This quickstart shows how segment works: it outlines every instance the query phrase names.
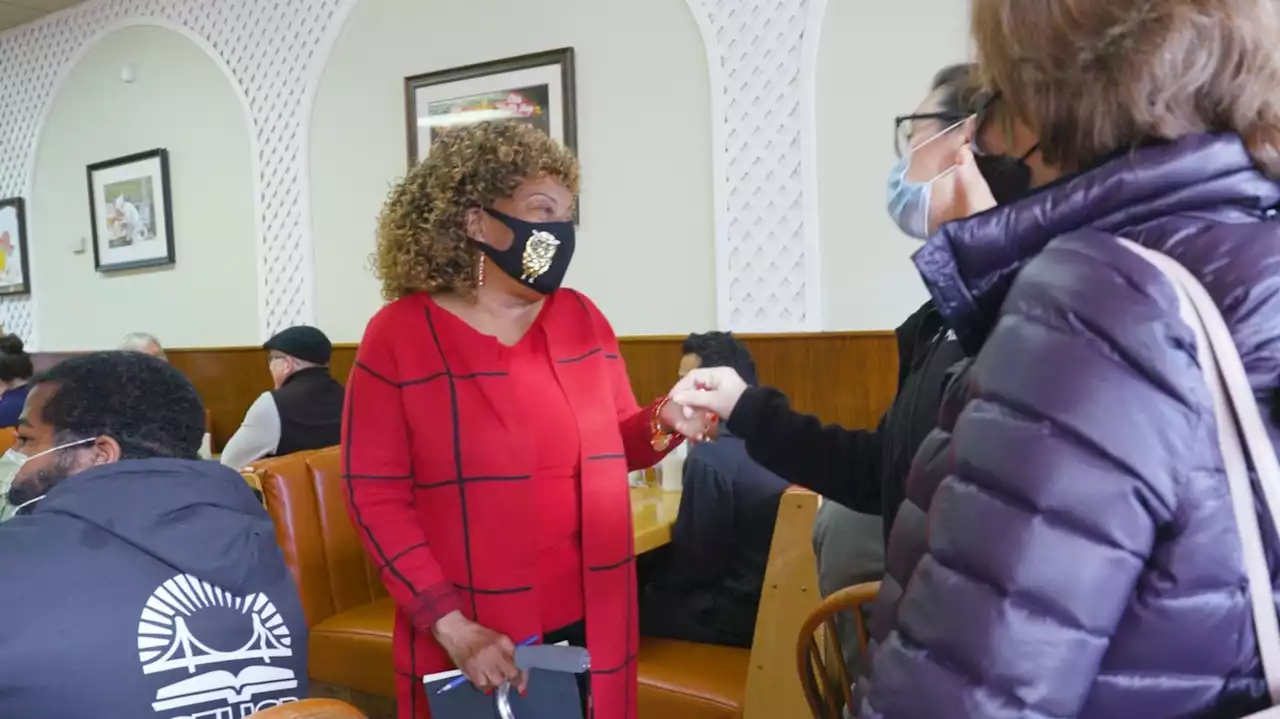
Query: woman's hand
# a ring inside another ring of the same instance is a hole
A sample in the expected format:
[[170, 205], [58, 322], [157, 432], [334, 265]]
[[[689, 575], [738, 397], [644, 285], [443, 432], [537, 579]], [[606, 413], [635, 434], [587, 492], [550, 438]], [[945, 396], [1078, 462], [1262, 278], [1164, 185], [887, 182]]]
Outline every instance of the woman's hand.
[[658, 418], [660, 424], [664, 430], [680, 434], [689, 439], [696, 442], [704, 441], [715, 438], [718, 419], [713, 413], [687, 408], [668, 398], [661, 408]]
[[726, 366], [692, 370], [674, 386], [670, 394], [671, 401], [681, 413], [671, 426], [686, 437], [699, 438], [700, 432], [705, 432], [705, 417], [709, 414], [728, 420], [748, 385], [735, 370]]
[[508, 681], [520, 691], [524, 690], [526, 679], [514, 662], [515, 647], [510, 638], [469, 620], [458, 611], [454, 611], [437, 621], [432, 630], [436, 639], [446, 651], [456, 667], [480, 690], [487, 692]]

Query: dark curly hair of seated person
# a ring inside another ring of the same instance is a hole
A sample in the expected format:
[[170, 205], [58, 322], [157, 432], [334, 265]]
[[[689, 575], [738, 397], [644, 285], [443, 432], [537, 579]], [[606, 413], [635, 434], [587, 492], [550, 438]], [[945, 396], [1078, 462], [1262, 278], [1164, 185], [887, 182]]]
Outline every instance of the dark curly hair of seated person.
[[55, 389], [40, 410], [40, 419], [52, 428], [59, 443], [104, 436], [114, 438], [121, 448], [121, 459], [173, 458], [197, 459], [205, 431], [204, 407], [194, 387], [182, 373], [164, 361], [136, 352], [111, 351], [91, 353], [67, 359], [35, 377], [34, 385], [54, 385]]
[[15, 335], [0, 335], [0, 382], [13, 382], [17, 380], [29, 380], [34, 374], [33, 360], [25, 350], [23, 341]]
[[746, 346], [730, 332], [712, 331], [704, 333], [692, 333], [682, 343], [682, 354], [694, 354], [700, 359], [699, 367], [705, 368], [718, 367], [728, 367], [734, 369], [748, 385], [756, 387], [759, 383], [756, 366], [753, 358]]
[[371, 259], [376, 277], [381, 281], [383, 297], [390, 301], [415, 293], [451, 292], [470, 297], [476, 289], [480, 251], [470, 243], [465, 227], [468, 210], [489, 207], [497, 199], [508, 197], [526, 180], [545, 177], [556, 180], [577, 196], [580, 178], [579, 164], [571, 152], [546, 134], [526, 123], [508, 121], [480, 123], [444, 131], [432, 144], [430, 154], [393, 187], [379, 217], [376, 250]]

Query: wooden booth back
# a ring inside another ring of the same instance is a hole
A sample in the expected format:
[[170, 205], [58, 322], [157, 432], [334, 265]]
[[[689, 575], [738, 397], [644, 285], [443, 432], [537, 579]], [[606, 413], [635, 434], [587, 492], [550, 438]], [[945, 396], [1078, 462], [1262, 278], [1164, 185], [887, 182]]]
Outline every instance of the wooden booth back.
[[[892, 331], [754, 335], [740, 335], [754, 357], [761, 382], [780, 388], [791, 398], [796, 408], [819, 416], [822, 420], [857, 428], [874, 427], [896, 390], [897, 372], [896, 343]], [[209, 411], [214, 450], [218, 451], [238, 427], [248, 407], [259, 394], [271, 388], [266, 351], [260, 347], [215, 347], [166, 350], [171, 362], [191, 379]], [[637, 398], [643, 403], [666, 393], [676, 379], [683, 337], [673, 336], [620, 337], [621, 348]], [[345, 382], [355, 358], [356, 344], [336, 344], [330, 370], [338, 380]], [[76, 353], [33, 353], [38, 372]]]

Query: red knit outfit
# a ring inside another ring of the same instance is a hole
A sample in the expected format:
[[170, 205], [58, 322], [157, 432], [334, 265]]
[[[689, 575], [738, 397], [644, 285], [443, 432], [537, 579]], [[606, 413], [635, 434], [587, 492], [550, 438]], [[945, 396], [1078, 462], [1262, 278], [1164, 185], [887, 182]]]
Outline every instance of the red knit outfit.
[[397, 606], [394, 654], [400, 719], [429, 718], [420, 677], [453, 666], [429, 630], [440, 617], [456, 610], [517, 642], [586, 617], [594, 719], [636, 719], [636, 658], [638, 635], [633, 537], [626, 471], [653, 465], [663, 456], [650, 447], [652, 408], [636, 405], [612, 328], [592, 303], [575, 291], [562, 290], [550, 296], [530, 332], [514, 347], [505, 347], [419, 294], [386, 305], [369, 323], [349, 381], [343, 435], [344, 478], [351, 517]]
[[535, 461], [532, 482], [536, 502], [534, 540], [539, 561], [534, 586], [538, 592], [544, 634], [560, 629], [584, 619], [579, 478], [580, 462], [579, 432], [570, 406], [556, 378], [541, 323], [537, 322], [517, 345], [508, 351], [512, 381], [520, 395], [523, 413], [523, 425], [531, 431]]

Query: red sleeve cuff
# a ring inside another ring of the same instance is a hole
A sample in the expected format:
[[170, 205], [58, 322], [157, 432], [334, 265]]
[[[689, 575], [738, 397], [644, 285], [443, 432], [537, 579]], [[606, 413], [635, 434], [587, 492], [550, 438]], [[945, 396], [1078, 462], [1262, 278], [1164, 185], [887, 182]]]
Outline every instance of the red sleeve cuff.
[[413, 602], [407, 609], [414, 626], [421, 631], [430, 632], [438, 620], [454, 611], [464, 611], [464, 602], [462, 594], [451, 582], [443, 581], [425, 589], [414, 598]]

